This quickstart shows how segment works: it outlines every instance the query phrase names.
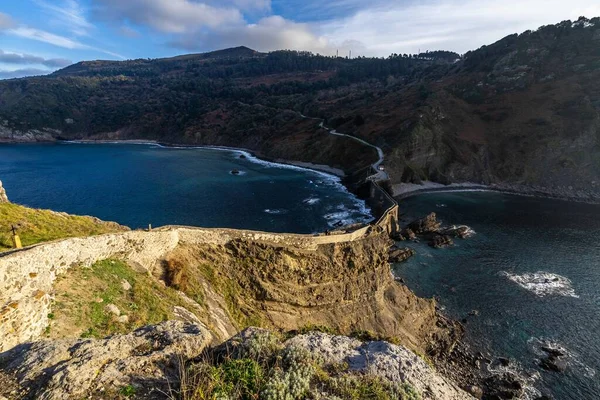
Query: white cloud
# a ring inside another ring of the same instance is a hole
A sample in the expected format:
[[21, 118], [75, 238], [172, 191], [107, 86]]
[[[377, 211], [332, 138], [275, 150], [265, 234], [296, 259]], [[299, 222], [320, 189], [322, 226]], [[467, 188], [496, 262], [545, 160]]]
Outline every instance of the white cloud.
[[9, 29], [7, 32], [13, 35], [28, 39], [42, 42], [69, 49], [77, 49], [92, 50], [104, 53], [114, 57], [124, 59], [125, 57], [117, 53], [91, 46], [83, 43], [77, 40], [71, 39], [64, 36], [54, 34], [46, 31], [24, 26], [19, 26], [13, 29]]
[[326, 39], [316, 36], [312, 31], [310, 25], [297, 23], [285, 19], [279, 16], [271, 16], [262, 19], [254, 24], [241, 24], [229, 27], [223, 27], [209, 31], [192, 32], [171, 42], [171, 45], [188, 50], [212, 50], [243, 45], [259, 51], [270, 51], [279, 49], [306, 50], [323, 53], [330, 53], [331, 49]]
[[85, 16], [85, 11], [76, 0], [63, 0], [57, 3], [55, 0], [52, 4], [45, 0], [34, 0], [40, 7], [48, 13], [53, 23], [56, 23], [67, 28], [71, 32], [77, 36], [83, 36], [88, 35], [89, 31], [95, 27], [89, 22], [88, 22]]
[[[239, 8], [234, 7], [239, 1], [250, 4], [255, 0], [239, 0], [234, 2], [228, 1], [221, 5], [213, 5], [206, 2], [198, 2], [187, 0], [93, 0], [93, 12], [96, 17], [105, 21], [116, 22], [123, 22], [128, 21], [135, 24], [147, 25], [156, 30], [167, 33], [183, 33], [205, 27], [214, 28], [229, 24], [236, 24], [243, 21], [243, 16]], [[265, 2], [261, 0], [259, 4]]]
[[360, 40], [365, 46], [365, 54], [383, 56], [393, 53], [415, 53], [419, 51], [443, 49], [465, 52], [493, 42], [509, 34], [518, 33], [547, 24], [553, 24], [566, 19], [576, 19], [582, 15], [592, 17], [600, 15], [600, 7], [595, 0], [531, 0], [519, 2], [518, 6], [507, 4], [505, 0], [435, 0], [410, 4], [394, 4], [364, 9], [344, 19], [329, 21], [320, 25], [320, 32], [331, 42], [343, 42], [349, 40]]
[[71, 60], [60, 58], [51, 58], [49, 59], [38, 56], [27, 54], [7, 53], [0, 49], [0, 63], [22, 65], [43, 65], [50, 68], [59, 68], [67, 66], [73, 63]]

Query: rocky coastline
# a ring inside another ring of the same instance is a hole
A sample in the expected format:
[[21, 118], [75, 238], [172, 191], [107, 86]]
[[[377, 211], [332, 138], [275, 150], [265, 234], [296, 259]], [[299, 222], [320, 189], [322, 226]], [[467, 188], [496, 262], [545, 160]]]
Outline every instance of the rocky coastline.
[[[455, 382], [462, 388], [476, 398], [491, 398], [490, 393], [503, 393], [499, 398], [517, 398], [522, 392], [522, 385], [516, 376], [492, 376], [481, 367], [492, 360], [490, 356], [479, 354], [473, 354], [465, 343], [461, 341], [464, 331], [464, 327], [458, 323], [447, 318], [437, 309], [437, 326], [447, 334], [432, 337], [427, 350], [427, 354], [442, 374]], [[427, 240], [435, 247], [444, 247], [452, 244], [452, 237], [465, 237], [465, 231], [462, 227], [454, 228], [442, 228], [436, 220], [434, 213], [420, 221], [416, 221], [397, 234], [394, 238], [398, 240], [412, 240], [418, 235]], [[394, 262], [399, 262], [409, 257], [412, 253], [404, 249], [395, 249]], [[180, 145], [143, 141], [123, 141], [127, 143], [135, 143], [154, 144], [166, 146], [178, 146]], [[232, 151], [248, 151], [244, 149], [218, 147]], [[85, 141], [92, 143], [108, 143], [108, 141]], [[424, 192], [414, 191], [406, 195], [410, 195]], [[475, 186], [474, 189], [481, 190], [481, 186]], [[460, 186], [460, 190], [466, 190], [465, 186]], [[426, 189], [426, 191], [435, 191], [435, 189]], [[302, 168], [310, 168], [303, 164]], [[279, 162], [286, 160], [275, 160]], [[203, 146], [215, 148], [211, 146]]]

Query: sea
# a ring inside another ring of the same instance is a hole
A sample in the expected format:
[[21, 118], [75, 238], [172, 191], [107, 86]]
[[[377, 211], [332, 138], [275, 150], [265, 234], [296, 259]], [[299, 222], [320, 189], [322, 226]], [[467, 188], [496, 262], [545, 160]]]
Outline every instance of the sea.
[[[425, 243], [400, 242], [399, 245], [414, 248], [418, 254], [406, 262], [393, 265], [394, 272], [418, 295], [430, 298], [436, 296], [445, 314], [465, 322], [467, 340], [475, 350], [497, 357], [508, 357], [511, 361], [508, 367], [489, 368], [495, 374], [507, 369], [518, 373], [527, 383], [527, 398], [535, 399], [543, 394], [555, 399], [600, 399], [600, 206], [564, 201], [487, 192], [462, 192], [458, 193], [430, 193], [407, 198], [400, 202], [401, 219], [406, 223], [434, 211], [444, 225], [467, 225], [476, 233], [468, 239], [456, 239], [453, 248], [433, 249]], [[559, 348], [567, 354], [565, 372], [546, 371], [539, 365], [547, 354], [541, 347]]]
[[165, 147], [152, 144], [108, 143], [98, 144], [60, 142], [41, 144], [0, 144], [0, 178], [11, 202], [29, 206], [81, 215], [89, 215], [135, 228], [157, 227], [167, 225], [185, 225], [203, 227], [222, 227], [307, 234], [329, 230], [341, 225], [369, 222], [372, 218], [370, 211], [363, 201], [347, 191], [338, 177], [309, 169], [263, 161], [244, 151], [210, 148], [186, 148]]

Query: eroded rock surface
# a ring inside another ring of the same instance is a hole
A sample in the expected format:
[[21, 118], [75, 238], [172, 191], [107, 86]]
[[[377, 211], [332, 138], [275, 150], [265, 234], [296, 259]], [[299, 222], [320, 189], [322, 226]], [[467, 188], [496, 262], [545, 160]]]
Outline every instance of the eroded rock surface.
[[9, 351], [0, 354], [0, 382], [8, 382], [0, 386], [0, 397], [3, 395], [10, 399], [51, 399], [56, 400], [80, 398], [118, 398], [118, 393], [123, 387], [132, 386], [137, 394], [152, 399], [164, 399], [169, 391], [170, 384], [179, 380], [179, 361], [198, 356], [214, 338], [203, 325], [169, 321], [158, 325], [143, 327], [129, 334], [115, 336], [104, 339], [65, 339], [22, 344]]
[[456, 400], [473, 398], [450, 381], [436, 373], [425, 361], [406, 348], [383, 341], [362, 342], [356, 339], [344, 336], [336, 336], [318, 332], [313, 332], [308, 334], [296, 336], [285, 343], [289, 346], [297, 346], [305, 349], [324, 358], [325, 363], [347, 363], [350, 370], [377, 376], [392, 382], [402, 382], [410, 384], [422, 394], [423, 399]]

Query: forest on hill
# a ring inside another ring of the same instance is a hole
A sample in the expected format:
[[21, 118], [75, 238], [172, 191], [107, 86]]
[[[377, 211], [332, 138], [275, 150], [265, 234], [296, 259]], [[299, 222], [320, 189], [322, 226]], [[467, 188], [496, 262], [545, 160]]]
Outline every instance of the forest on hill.
[[43, 131], [58, 139], [151, 139], [165, 142], [243, 146], [267, 156], [326, 163], [351, 171], [364, 167], [370, 160], [363, 147], [332, 139], [319, 130], [316, 121], [303, 119], [299, 114], [326, 119], [327, 125], [361, 137], [381, 147], [386, 154], [387, 167], [394, 182], [437, 181], [443, 183], [455, 182], [504, 183], [595, 190], [600, 170], [600, 18], [578, 19], [510, 36], [462, 55], [443, 50], [412, 55], [393, 54], [386, 58], [360, 58], [327, 57], [306, 52], [286, 51], [262, 53], [243, 47], [163, 59], [143, 59], [123, 61], [85, 61], [46, 76], [0, 81], [0, 133], [14, 138], [31, 131]]

